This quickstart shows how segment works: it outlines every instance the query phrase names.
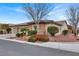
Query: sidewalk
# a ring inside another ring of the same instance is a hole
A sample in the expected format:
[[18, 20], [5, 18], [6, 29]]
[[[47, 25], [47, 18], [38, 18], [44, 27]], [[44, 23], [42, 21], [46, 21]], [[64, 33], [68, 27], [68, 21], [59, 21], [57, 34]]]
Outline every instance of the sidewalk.
[[6, 40], [16, 42], [22, 43], [26, 43], [31, 45], [35, 45], [45, 47], [51, 48], [55, 48], [63, 50], [76, 52], [79, 53], [79, 42], [51, 42], [39, 43], [35, 43], [23, 41], [18, 40], [14, 39], [12, 39], [0, 38], [2, 40]]

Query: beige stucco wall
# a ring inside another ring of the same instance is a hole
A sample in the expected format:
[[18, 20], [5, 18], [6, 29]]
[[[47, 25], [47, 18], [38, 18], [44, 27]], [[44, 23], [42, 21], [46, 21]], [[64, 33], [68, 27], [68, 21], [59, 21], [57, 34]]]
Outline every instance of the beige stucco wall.
[[[58, 27], [59, 31], [57, 34], [60, 34], [61, 32], [61, 26], [60, 25], [52, 24], [39, 24], [39, 29], [37, 28], [39, 32], [40, 30], [40, 33], [43, 33], [48, 34], [47, 29], [49, 26], [54, 26]], [[34, 25], [30, 25], [30, 29], [33, 30], [34, 30], [35, 23]], [[62, 28], [62, 30], [63, 30], [63, 29]]]
[[17, 27], [9, 27], [11, 28], [11, 32], [12, 34], [16, 34], [17, 32]]
[[[58, 27], [59, 31], [56, 35], [61, 34], [63, 30], [67, 30], [68, 28], [67, 29], [67, 24], [65, 23], [64, 22], [62, 26], [54, 24], [39, 24], [39, 29], [37, 28], [39, 30], [43, 33], [44, 33], [48, 34], [47, 29], [49, 26], [54, 26]], [[24, 26], [12, 27], [11, 26], [12, 32], [13, 34], [19, 32], [21, 32], [19, 31], [23, 28], [28, 28], [30, 30], [34, 30], [34, 28], [35, 24], [31, 24], [33, 25]]]
[[14, 34], [19, 33], [17, 32], [21, 32], [21, 29], [24, 28], [28, 28], [29, 30], [28, 26], [16, 26], [14, 27], [9, 27], [12, 29], [11, 33]]
[[6, 24], [0, 24], [0, 31], [3, 31], [4, 34], [8, 32], [6, 30], [9, 26]]
[[67, 24], [66, 23], [62, 23], [64, 24], [61, 26], [60, 32], [62, 33], [63, 30], [68, 30]]
[[40, 27], [36, 29], [39, 31], [41, 31], [45, 30], [45, 24], [38, 24], [40, 25], [32, 24], [34, 25], [30, 25], [30, 29], [33, 30], [34, 30], [34, 26], [37, 26]]
[[28, 28], [28, 26], [18, 26], [18, 32], [20, 32], [22, 28]]

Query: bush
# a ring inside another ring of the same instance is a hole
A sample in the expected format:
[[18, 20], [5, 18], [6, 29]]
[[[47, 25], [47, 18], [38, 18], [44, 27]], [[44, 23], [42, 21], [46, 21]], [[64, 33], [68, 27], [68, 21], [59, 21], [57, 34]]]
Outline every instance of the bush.
[[46, 35], [33, 35], [29, 37], [28, 42], [34, 42], [38, 41], [43, 42], [48, 42], [49, 40], [48, 36]]
[[60, 31], [59, 30], [57, 27], [53, 26], [49, 26], [47, 29], [48, 33], [52, 35], [53, 36]]
[[20, 33], [17, 33], [16, 36], [19, 37], [20, 37]]
[[68, 33], [68, 30], [63, 30], [62, 34], [65, 35], [69, 34]]
[[35, 35], [33, 35], [29, 37], [28, 42], [36, 42], [37, 40]]
[[26, 35], [26, 33], [17, 33], [16, 36], [18, 37], [22, 37]]
[[25, 33], [29, 31], [30, 30], [26, 28], [22, 28], [21, 31], [21, 32]]
[[20, 37], [22, 37], [26, 35], [26, 33], [20, 33]]
[[36, 35], [36, 39], [39, 41], [44, 42], [48, 42], [49, 40], [48, 36], [46, 35]]
[[29, 37], [31, 35], [33, 35], [37, 34], [37, 31], [33, 30], [29, 31], [28, 32]]

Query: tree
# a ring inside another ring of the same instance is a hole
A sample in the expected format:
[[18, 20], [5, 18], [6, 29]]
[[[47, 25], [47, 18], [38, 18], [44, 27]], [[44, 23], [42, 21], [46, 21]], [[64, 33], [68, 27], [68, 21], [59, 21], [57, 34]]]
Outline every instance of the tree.
[[72, 27], [73, 33], [74, 31], [75, 37], [77, 34], [77, 29], [79, 22], [79, 9], [76, 7], [69, 7], [66, 11], [66, 16], [69, 23]]
[[11, 28], [7, 28], [6, 30], [8, 34], [9, 33], [11, 32]]
[[54, 35], [59, 32], [59, 29], [57, 27], [53, 26], [49, 26], [47, 29], [48, 33], [52, 35], [52, 36], [56, 36]]
[[[23, 9], [25, 12], [25, 13], [28, 17], [28, 18], [32, 18], [32, 19], [35, 23], [38, 29], [39, 29], [39, 24], [40, 20], [44, 19], [49, 13], [50, 12], [51, 12], [54, 7], [54, 4], [42, 3], [31, 3], [33, 4], [27, 3], [29, 4], [24, 4]], [[30, 16], [28, 16], [28, 15], [29, 15]], [[39, 32], [39, 31], [38, 30], [38, 32]]]

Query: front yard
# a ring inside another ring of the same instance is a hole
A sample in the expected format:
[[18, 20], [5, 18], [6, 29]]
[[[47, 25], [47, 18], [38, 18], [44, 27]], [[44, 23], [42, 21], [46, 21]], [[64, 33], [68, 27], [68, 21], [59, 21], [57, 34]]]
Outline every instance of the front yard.
[[65, 35], [58, 35], [54, 37], [51, 36], [49, 37], [51, 42], [54, 42], [52, 41], [57, 42], [78, 42], [79, 40], [79, 36], [74, 36], [73, 34], [69, 34], [67, 35], [63, 36]]
[[[67, 34], [69, 35], [64, 35], [66, 36], [62, 35], [51, 36], [47, 36], [45, 35], [44, 37], [44, 35], [41, 37], [42, 36], [38, 36], [38, 39], [40, 39], [44, 40], [45, 39], [44, 43], [45, 42], [78, 42], [79, 40], [79, 36], [75, 36], [72, 34]], [[13, 39], [25, 41], [29, 41], [27, 40], [31, 37], [26, 35], [22, 37], [23, 36], [19, 37], [15, 37], [17, 36], [14, 34], [5, 34], [7, 35], [3, 34], [5, 35], [0, 35], [0, 37], [5, 38]], [[42, 41], [36, 40], [34, 37], [36, 36], [30, 38], [34, 39], [33, 42], [44, 42]], [[48, 38], [50, 39], [47, 39]]]

